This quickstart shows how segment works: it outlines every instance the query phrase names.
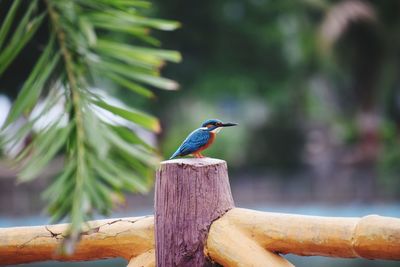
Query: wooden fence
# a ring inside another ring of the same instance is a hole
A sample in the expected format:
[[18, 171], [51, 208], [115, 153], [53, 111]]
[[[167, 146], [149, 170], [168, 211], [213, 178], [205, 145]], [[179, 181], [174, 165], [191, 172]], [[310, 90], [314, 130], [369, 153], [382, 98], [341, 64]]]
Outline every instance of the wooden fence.
[[67, 225], [54, 225], [30, 227], [0, 228], [0, 265], [52, 260], [69, 261], [83, 261], [99, 259], [122, 257], [128, 260], [130, 267], [149, 266], [213, 266], [217, 263], [223, 266], [294, 266], [281, 255], [289, 253], [306, 256], [318, 255], [332, 257], [400, 260], [400, 219], [373, 215], [360, 218], [321, 217], [262, 212], [251, 210], [235, 208], [230, 190], [226, 162], [221, 160], [207, 158], [205, 159], [180, 159], [163, 162], [157, 173], [154, 216], [101, 220], [90, 222], [83, 231], [82, 238], [73, 255], [68, 256], [57, 253], [57, 249], [62, 241]]

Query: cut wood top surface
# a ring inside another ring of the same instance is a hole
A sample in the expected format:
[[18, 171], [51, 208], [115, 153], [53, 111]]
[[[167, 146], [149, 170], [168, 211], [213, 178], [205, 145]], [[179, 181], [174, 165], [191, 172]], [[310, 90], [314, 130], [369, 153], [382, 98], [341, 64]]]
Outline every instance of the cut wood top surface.
[[184, 165], [188, 165], [198, 167], [213, 165], [226, 164], [226, 161], [219, 159], [211, 158], [205, 157], [207, 158], [181, 158], [163, 161], [162, 160], [161, 165], [177, 164], [180, 165], [180, 164]]

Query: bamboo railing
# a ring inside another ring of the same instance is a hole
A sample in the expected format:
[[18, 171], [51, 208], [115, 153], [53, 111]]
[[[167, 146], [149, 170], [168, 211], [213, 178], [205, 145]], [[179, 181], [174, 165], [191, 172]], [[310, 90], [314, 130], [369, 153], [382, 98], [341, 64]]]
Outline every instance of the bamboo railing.
[[69, 256], [58, 254], [57, 250], [64, 237], [66, 225], [55, 225], [28, 227], [0, 228], [0, 265], [50, 260], [71, 261], [81, 261], [121, 257], [129, 261], [128, 267], [149, 266], [210, 266], [213, 261], [223, 266], [294, 266], [281, 255], [290, 253], [307, 256], [325, 256], [332, 257], [400, 260], [400, 219], [373, 215], [360, 218], [321, 217], [263, 212], [233, 207], [225, 161], [210, 159], [182, 159], [163, 162], [157, 176], [156, 186], [155, 221], [153, 216], [102, 220], [89, 222], [83, 231], [81, 239], [74, 254]]

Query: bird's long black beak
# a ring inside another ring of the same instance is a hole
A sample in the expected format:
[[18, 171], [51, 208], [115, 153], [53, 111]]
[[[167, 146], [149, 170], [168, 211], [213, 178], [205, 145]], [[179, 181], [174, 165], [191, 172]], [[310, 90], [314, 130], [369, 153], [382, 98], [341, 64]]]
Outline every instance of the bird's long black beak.
[[239, 125], [236, 123], [224, 123], [223, 122], [222, 127], [229, 127]]

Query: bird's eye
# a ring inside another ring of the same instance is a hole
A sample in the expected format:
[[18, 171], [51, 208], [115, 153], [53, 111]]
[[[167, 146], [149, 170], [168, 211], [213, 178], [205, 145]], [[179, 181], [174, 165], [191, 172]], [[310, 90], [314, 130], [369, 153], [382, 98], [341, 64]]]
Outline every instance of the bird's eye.
[[223, 124], [219, 122], [216, 123], [217, 126], [221, 126]]

